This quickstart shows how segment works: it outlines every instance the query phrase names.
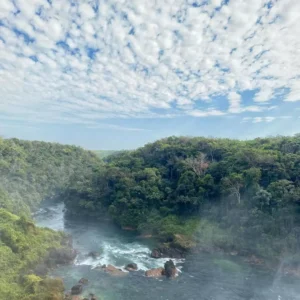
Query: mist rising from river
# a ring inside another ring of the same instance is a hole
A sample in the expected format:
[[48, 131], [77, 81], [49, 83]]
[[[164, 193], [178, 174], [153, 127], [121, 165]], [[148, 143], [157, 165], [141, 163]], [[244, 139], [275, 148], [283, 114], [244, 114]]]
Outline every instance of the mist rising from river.
[[[154, 242], [138, 239], [133, 233], [121, 231], [109, 221], [94, 222], [87, 220], [65, 220], [63, 211], [64, 207], [61, 203], [42, 207], [34, 216], [36, 223], [40, 226], [47, 227], [57, 230], [64, 230], [73, 236], [74, 248], [79, 252], [74, 265], [61, 267], [54, 271], [52, 275], [59, 276], [63, 278], [68, 289], [84, 276], [90, 281], [85, 293], [93, 292], [104, 300], [135, 300], [158, 299], [169, 300], [173, 299], [184, 300], [240, 300], [245, 299], [252, 300], [300, 300], [300, 281], [289, 277], [282, 277], [280, 272], [275, 273], [261, 268], [248, 266], [240, 257], [230, 257], [223, 255], [191, 254], [184, 260], [177, 260], [176, 265], [182, 272], [175, 280], [146, 278], [143, 271], [150, 268], [163, 266], [166, 259], [155, 260], [149, 256]], [[114, 277], [95, 269], [96, 265], [109, 264], [122, 268], [129, 262], [136, 262], [140, 271], [130, 273], [124, 277]], [[100, 258], [94, 259], [86, 256], [92, 250], [100, 253]]]

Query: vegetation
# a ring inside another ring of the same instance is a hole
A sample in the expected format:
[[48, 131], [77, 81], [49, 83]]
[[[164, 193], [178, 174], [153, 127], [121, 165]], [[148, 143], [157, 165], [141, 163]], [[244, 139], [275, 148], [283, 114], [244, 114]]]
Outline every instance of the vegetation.
[[100, 159], [104, 159], [109, 156], [118, 153], [118, 151], [114, 150], [95, 150], [93, 151]]
[[60, 279], [49, 279], [40, 277], [34, 274], [33, 269], [39, 262], [40, 264], [51, 248], [62, 248], [63, 234], [49, 229], [39, 228], [34, 225], [30, 220], [23, 216], [19, 217], [10, 213], [6, 210], [0, 208], [0, 232], [1, 236], [0, 243], [0, 268], [3, 272], [0, 272], [0, 295], [1, 299], [22, 299], [31, 300], [62, 299], [63, 285]]
[[0, 207], [6, 208], [10, 211], [17, 214], [24, 213], [29, 214], [31, 209], [36, 208], [42, 200], [54, 198], [58, 197], [70, 180], [71, 176], [78, 174], [83, 177], [88, 173], [91, 168], [101, 164], [101, 162], [94, 153], [84, 150], [81, 147], [62, 145], [55, 143], [51, 143], [32, 141], [24, 141], [16, 139], [0, 139], [0, 190], [3, 190], [0, 194]]
[[66, 195], [66, 203], [69, 213], [99, 217], [108, 212], [120, 226], [133, 227], [140, 231], [159, 235], [168, 240], [175, 239], [175, 235], [181, 234], [207, 244], [213, 248], [221, 248], [229, 251], [237, 250], [241, 253], [253, 253], [264, 256], [277, 258], [287, 252], [296, 252], [299, 248], [300, 216], [299, 212], [300, 196], [300, 134], [293, 137], [260, 138], [249, 141], [244, 141], [225, 139], [203, 138], [173, 137], [163, 139], [134, 151], [125, 151], [106, 158], [107, 164], [102, 168], [95, 168], [84, 181], [77, 179], [71, 180]]
[[[52, 143], [20, 141], [16, 139], [0, 140], [0, 269], [7, 271], [0, 273], [0, 295], [5, 299], [61, 299], [63, 285], [59, 280], [46, 278], [34, 271], [34, 267], [46, 258], [51, 248], [62, 247], [62, 234], [46, 229], [36, 228], [30, 219], [30, 209], [36, 209], [42, 200], [63, 198], [69, 215], [94, 217], [99, 218], [108, 214], [122, 227], [132, 227], [142, 233], [155, 235], [172, 246], [187, 249], [199, 245], [205, 249], [221, 249], [246, 255], [253, 254], [276, 259], [287, 253], [298, 253], [300, 246], [300, 134], [292, 137], [261, 138], [249, 141], [207, 138], [169, 137], [133, 151], [122, 151], [106, 157], [104, 163], [95, 153], [73, 146], [68, 146]], [[235, 269], [222, 260], [215, 263], [223, 268]]]
[[[61, 248], [64, 237], [62, 233], [58, 233], [48, 229], [37, 228], [29, 218], [31, 209], [36, 209], [41, 201], [47, 199], [55, 199], [59, 197], [69, 183], [70, 178], [76, 176], [82, 180], [87, 176], [91, 169], [101, 165], [101, 161], [93, 153], [74, 146], [68, 146], [51, 143], [22, 141], [16, 139], [0, 140], [0, 271], [0, 299], [46, 300], [58, 300], [63, 299], [63, 282], [59, 279], [53, 279], [37, 276], [34, 268], [42, 262], [57, 248]], [[62, 251], [67, 251], [63, 247]]]

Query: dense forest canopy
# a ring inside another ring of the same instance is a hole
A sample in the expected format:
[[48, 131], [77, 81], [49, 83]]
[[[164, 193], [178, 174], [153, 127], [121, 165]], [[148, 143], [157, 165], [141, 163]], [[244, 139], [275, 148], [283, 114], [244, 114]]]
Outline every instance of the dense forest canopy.
[[64, 235], [45, 228], [37, 228], [30, 219], [30, 210], [35, 210], [42, 201], [48, 199], [54, 200], [59, 197], [69, 183], [70, 178], [77, 174], [82, 178], [88, 174], [92, 168], [101, 165], [101, 161], [93, 153], [74, 146], [69, 146], [52, 143], [23, 141], [16, 139], [0, 139], [0, 270], [0, 299], [7, 299], [42, 300], [51, 299], [62, 300], [64, 291], [63, 282], [59, 279], [53, 279], [37, 274], [36, 267], [44, 268], [44, 261], [53, 248], [61, 248], [68, 253], [63, 247]]
[[[42, 201], [59, 199], [65, 202], [68, 216], [86, 216], [99, 219], [108, 215], [118, 224], [123, 227], [131, 227], [141, 233], [152, 234], [162, 241], [182, 248], [189, 249], [197, 244], [207, 247], [229, 251], [235, 250], [241, 254], [254, 254], [272, 259], [278, 259], [283, 256], [298, 253], [300, 245], [300, 134], [292, 137], [281, 137], [261, 138], [245, 141], [209, 138], [169, 137], [147, 145], [134, 151], [121, 151], [106, 157], [104, 162], [94, 153], [75, 146], [69, 146], [52, 143], [23, 141], [15, 139], [0, 139], [0, 267], [4, 269], [10, 264], [10, 272], [0, 273], [0, 289], [4, 291], [7, 298], [26, 294], [29, 299], [44, 299], [42, 294], [54, 285], [52, 281], [32, 273], [31, 267], [40, 262], [54, 244], [60, 248], [61, 236], [49, 230], [35, 228], [29, 218], [31, 209], [36, 209]], [[54, 291], [59, 296], [62, 292], [62, 285], [57, 281], [58, 290]]]
[[[50, 143], [34, 141], [24, 141], [16, 139], [0, 139], [0, 207], [8, 208], [11, 212], [19, 214], [21, 212], [29, 214], [31, 208], [36, 208], [42, 200], [49, 198], [57, 197], [64, 190], [70, 179], [75, 174], [84, 174], [97, 165], [101, 164], [101, 162], [94, 153], [75, 146], [61, 145], [57, 143]], [[7, 201], [9, 197], [14, 201]]]
[[[169, 137], [147, 145], [134, 151], [124, 151], [107, 158], [107, 164], [101, 168], [95, 168], [86, 181], [71, 180], [66, 194], [66, 205], [70, 214], [83, 214], [100, 217], [107, 211], [120, 226], [132, 227], [144, 232], [154, 233], [170, 239], [177, 233], [195, 236], [196, 228], [203, 228], [196, 234], [200, 241], [208, 240], [216, 246], [231, 248], [241, 248], [245, 251], [253, 251], [262, 255], [280, 255], [288, 250], [295, 252], [299, 247], [299, 239], [300, 229], [299, 225], [300, 183], [300, 134], [292, 137], [259, 138], [247, 141], [209, 138]], [[258, 242], [253, 244], [253, 238]]]

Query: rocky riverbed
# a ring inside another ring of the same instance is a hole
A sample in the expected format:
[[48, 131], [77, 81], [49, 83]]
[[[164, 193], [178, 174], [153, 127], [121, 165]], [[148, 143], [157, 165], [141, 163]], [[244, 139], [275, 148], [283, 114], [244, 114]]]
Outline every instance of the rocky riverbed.
[[[65, 220], [63, 210], [63, 204], [55, 204], [40, 209], [34, 216], [36, 223], [41, 226], [64, 231], [72, 235], [73, 239], [73, 246], [77, 253], [73, 264], [60, 266], [53, 270], [51, 275], [63, 278], [68, 295], [72, 300], [79, 299], [126, 300], [167, 299], [198, 300], [206, 299], [217, 300], [240, 300], [244, 299], [259, 300], [299, 300], [300, 290], [299, 279], [292, 274], [284, 273], [284, 266], [280, 265], [276, 271], [266, 269], [258, 264], [248, 262], [243, 258], [236, 255], [197, 253], [190, 254], [186, 256], [178, 255], [174, 258], [166, 257], [161, 252], [160, 248], [150, 239], [141, 239], [135, 236], [133, 232], [120, 230], [109, 221], [95, 222], [87, 220]], [[73, 286], [78, 288], [78, 295], [71, 295]], [[160, 249], [158, 252], [151, 251], [155, 248]], [[87, 281], [79, 282], [83, 279]]]

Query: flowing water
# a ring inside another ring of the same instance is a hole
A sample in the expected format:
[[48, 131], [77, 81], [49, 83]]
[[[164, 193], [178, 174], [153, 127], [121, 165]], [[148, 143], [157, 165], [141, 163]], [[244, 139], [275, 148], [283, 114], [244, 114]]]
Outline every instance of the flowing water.
[[[162, 266], [167, 259], [154, 259], [150, 257], [151, 241], [142, 240], [128, 232], [121, 231], [109, 221], [94, 222], [85, 220], [64, 220], [64, 204], [58, 203], [41, 208], [34, 216], [36, 223], [40, 226], [64, 231], [71, 234], [73, 238], [73, 246], [79, 252], [74, 265], [59, 267], [50, 275], [62, 277], [68, 290], [82, 277], [87, 278], [89, 282], [82, 295], [93, 293], [103, 300], [138, 300], [154, 299], [169, 300], [173, 299], [184, 300], [240, 300], [244, 299], [263, 300], [300, 300], [300, 281], [294, 278], [281, 276], [278, 272], [271, 272], [245, 264], [241, 258], [216, 255], [194, 254], [189, 255], [185, 260], [176, 260], [176, 265], [180, 272], [179, 276], [172, 280], [164, 278], [148, 278], [144, 276], [144, 271], [148, 269]], [[95, 269], [96, 265], [111, 264], [122, 269], [129, 262], [133, 262], [138, 265], [139, 271], [130, 273], [122, 277], [114, 277], [100, 270]], [[91, 251], [96, 251], [100, 253], [100, 257], [96, 259], [91, 258], [86, 255]]]

